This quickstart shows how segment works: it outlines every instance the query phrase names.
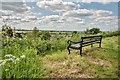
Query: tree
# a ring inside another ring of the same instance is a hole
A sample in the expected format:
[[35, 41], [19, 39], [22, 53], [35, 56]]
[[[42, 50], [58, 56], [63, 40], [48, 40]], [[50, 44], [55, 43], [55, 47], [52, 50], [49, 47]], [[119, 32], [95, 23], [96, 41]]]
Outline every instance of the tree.
[[77, 31], [73, 31], [72, 34], [77, 34]]
[[32, 32], [34, 37], [37, 37], [38, 35], [39, 29], [38, 31], [37, 27], [34, 27]]
[[92, 34], [96, 34], [101, 32], [99, 28], [93, 28], [88, 31]]

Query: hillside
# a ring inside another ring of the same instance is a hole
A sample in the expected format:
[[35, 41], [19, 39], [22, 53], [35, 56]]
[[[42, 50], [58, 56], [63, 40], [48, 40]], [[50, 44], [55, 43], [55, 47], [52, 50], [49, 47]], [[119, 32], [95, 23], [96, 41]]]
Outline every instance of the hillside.
[[81, 78], [117, 78], [118, 74], [118, 37], [107, 37], [109, 38], [104, 38], [102, 44], [102, 48], [97, 48], [98, 45], [94, 45], [94, 46], [92, 49], [89, 45], [89, 47], [85, 47], [83, 53], [83, 57], [80, 56], [78, 51], [73, 50], [70, 55], [66, 54], [68, 53], [67, 50], [55, 52], [55, 53], [51, 55], [47, 55], [43, 58], [45, 69], [45, 70], [49, 76], [50, 77], [58, 77], [66, 78], [64, 77]]

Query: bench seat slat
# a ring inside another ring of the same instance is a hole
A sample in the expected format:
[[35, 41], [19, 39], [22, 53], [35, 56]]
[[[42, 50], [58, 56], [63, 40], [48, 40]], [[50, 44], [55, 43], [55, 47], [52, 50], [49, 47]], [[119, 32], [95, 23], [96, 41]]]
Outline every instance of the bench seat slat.
[[70, 48], [79, 49], [80, 49], [80, 43], [76, 43], [78, 44], [74, 44], [70, 45]]

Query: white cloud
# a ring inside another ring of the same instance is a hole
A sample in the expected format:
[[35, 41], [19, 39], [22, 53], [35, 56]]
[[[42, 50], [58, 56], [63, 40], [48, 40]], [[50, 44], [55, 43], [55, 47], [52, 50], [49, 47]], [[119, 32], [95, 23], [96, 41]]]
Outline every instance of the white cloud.
[[[57, 15], [48, 15], [50, 16], [45, 16], [40, 19], [42, 20], [39, 20], [40, 25], [41, 24], [50, 24], [48, 23], [57, 24], [64, 24], [62, 23], [67, 24], [73, 23], [74, 24], [80, 23], [78, 24], [84, 24], [84, 20], [80, 18], [73, 17], [69, 17]], [[49, 26], [50, 25], [48, 25], [48, 26]]]
[[110, 16], [112, 13], [112, 11], [101, 10], [97, 10], [95, 11], [97, 16]]
[[35, 16], [29, 16], [25, 17], [28, 18], [30, 20], [37, 20], [37, 17]]
[[29, 20], [24, 18], [20, 20], [22, 21], [20, 22], [29, 22]]
[[27, 6], [25, 6], [23, 2], [2, 2], [2, 10], [8, 10], [12, 11], [16, 13], [23, 13], [29, 10]]
[[54, 21], [54, 22], [60, 20], [60, 16], [56, 15], [51, 15], [49, 16], [43, 16], [41, 20], [38, 22], [43, 23], [48, 23]]
[[80, 9], [76, 10], [66, 11], [67, 12], [63, 13], [63, 16], [74, 17], [84, 17], [93, 15], [93, 12], [89, 10], [85, 9]]
[[48, 1], [48, 0], [47, 1], [45, 0], [43, 1], [37, 2], [37, 5], [42, 8], [53, 11], [54, 12], [58, 12], [71, 10], [75, 9], [79, 7], [81, 6], [79, 5], [74, 4], [76, 3], [70, 2], [63, 2], [62, 0], [58, 1], [60, 0], [52, 0]]
[[94, 10], [90, 9], [92, 10], [84, 9], [79, 9], [77, 10], [73, 10], [64, 12], [63, 15], [63, 16], [74, 17], [87, 17], [85, 16], [89, 17], [87, 16], [94, 17], [95, 15], [95, 19], [97, 15], [98, 17], [105, 16], [109, 16], [113, 13], [111, 11], [101, 10]]
[[118, 30], [116, 29], [118, 29], [117, 24], [118, 20], [117, 22], [117, 17], [113, 16], [111, 16], [112, 12], [111, 11], [101, 10], [96, 10], [90, 9], [92, 10], [83, 9], [79, 9], [77, 10], [72, 10], [64, 12], [63, 15], [51, 15], [42, 17], [42, 18], [39, 22], [42, 27], [39, 29], [51, 29], [62, 30], [60, 29], [67, 30], [84, 30], [89, 29], [95, 27], [99, 28], [104, 31]]
[[[82, 2], [88, 2], [86, 3], [95, 2], [119, 2], [119, 0], [73, 0], [71, 1], [75, 1], [79, 2], [77, 1]], [[24, 2], [22, 1], [29, 2], [33, 2], [44, 1], [42, 0], [0, 0], [3, 2]], [[53, 0], [57, 2], [60, 1], [62, 0], [60, 0]], [[54, 1], [52, 0], [43, 0], [46, 1]]]
[[100, 2], [104, 4], [104, 3], [115, 2], [119, 2], [119, 0], [76, 0], [74, 1], [81, 2], [87, 3], [96, 2]]
[[13, 16], [2, 16], [2, 19], [7, 20], [21, 20], [21, 17]]
[[2, 5], [2, 10], [0, 10], [0, 12], [2, 15], [2, 19], [3, 19], [7, 22], [11, 22], [15, 23], [22, 22], [29, 22], [31, 20], [37, 20], [39, 19], [35, 16], [38, 14], [31, 12], [32, 7], [27, 6], [26, 3], [27, 2], [3, 2]]
[[[116, 18], [110, 15], [113, 13], [110, 11], [103, 10], [83, 9], [79, 9], [80, 7], [80, 5], [76, 5], [75, 3], [71, 2], [64, 2], [61, 0], [42, 0], [37, 3], [38, 6], [47, 10], [50, 10], [54, 12], [59, 12], [62, 14], [60, 15], [53, 15], [52, 13], [47, 16], [40, 17], [40, 19], [39, 20], [37, 16], [42, 16], [43, 13], [35, 13], [31, 12], [32, 7], [27, 6], [26, 3], [27, 2], [15, 4], [14, 2], [9, 4], [8, 3], [4, 3], [3, 10], [0, 10], [0, 14], [1, 13], [5, 15], [1, 17], [9, 21], [8, 23], [10, 24], [15, 23], [14, 25], [19, 28], [21, 27], [22, 28], [31, 29], [36, 26], [40, 28], [38, 29], [51, 30], [49, 29], [56, 30], [75, 30], [79, 31], [82, 30], [86, 30], [86, 28], [90, 28], [97, 27], [103, 30], [112, 30], [113, 28], [117, 29], [117, 18]], [[95, 1], [93, 0], [89, 1], [87, 2], [90, 2]], [[84, 1], [85, 3], [85, 0]], [[19, 23], [21, 24], [18, 24]], [[24, 26], [26, 27], [23, 27]]]
[[9, 19], [12, 20], [21, 20], [21, 17], [13, 16], [9, 16]]
[[106, 21], [110, 21], [114, 20], [112, 21], [119, 19], [117, 17], [113, 16], [109, 16], [107, 17], [99, 17], [94, 20], [97, 21], [101, 21], [99, 20]]
[[10, 10], [0, 10], [0, 14], [3, 16], [9, 16], [13, 14], [14, 12]]

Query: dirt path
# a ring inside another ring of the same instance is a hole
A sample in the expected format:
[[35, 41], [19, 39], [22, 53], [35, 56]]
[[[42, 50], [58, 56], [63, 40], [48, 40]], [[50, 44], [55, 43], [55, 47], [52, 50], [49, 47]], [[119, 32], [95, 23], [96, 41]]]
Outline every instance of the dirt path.
[[53, 77], [62, 78], [60, 77], [64, 78], [68, 77], [69, 78], [94, 78], [94, 74], [96, 74], [96, 70], [94, 69], [94, 65], [99, 65], [105, 67], [110, 67], [112, 66], [110, 62], [97, 58], [98, 59], [94, 59], [90, 56], [86, 56], [82, 57], [79, 55], [75, 55], [69, 56], [71, 55], [67, 55], [67, 58], [65, 60], [57, 61], [50, 60], [47, 56], [47, 58], [44, 58], [45, 63], [44, 67], [47, 74], [49, 74], [50, 77]]

